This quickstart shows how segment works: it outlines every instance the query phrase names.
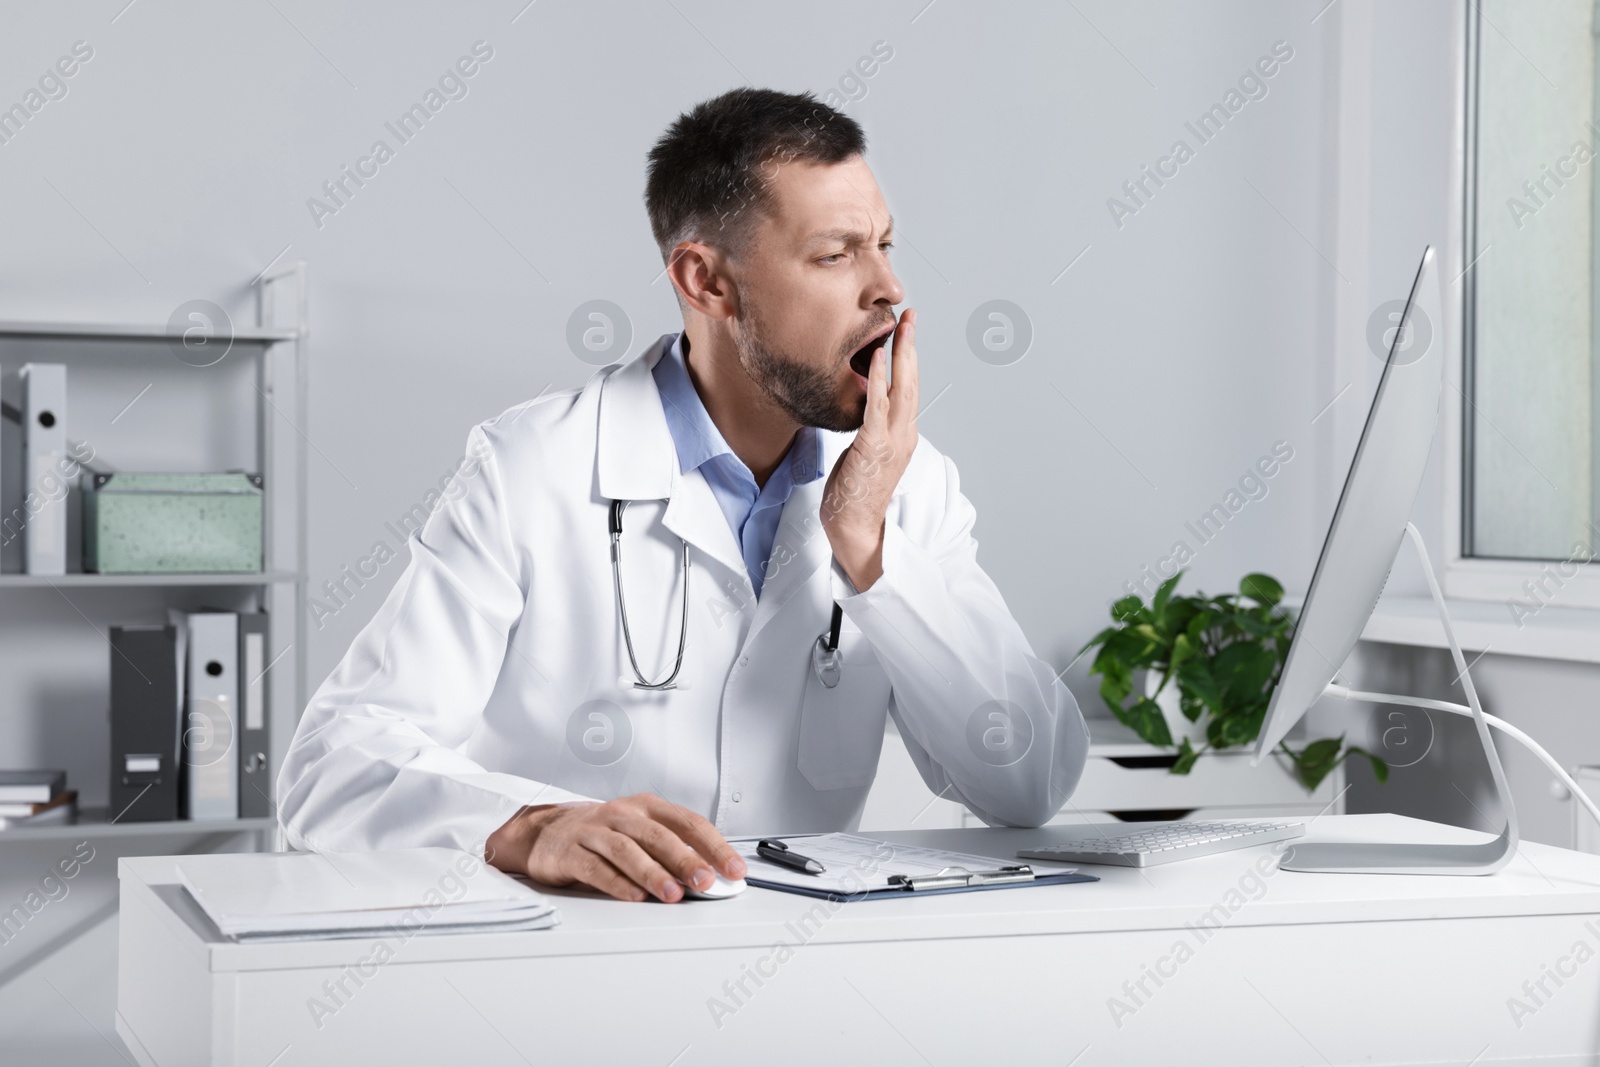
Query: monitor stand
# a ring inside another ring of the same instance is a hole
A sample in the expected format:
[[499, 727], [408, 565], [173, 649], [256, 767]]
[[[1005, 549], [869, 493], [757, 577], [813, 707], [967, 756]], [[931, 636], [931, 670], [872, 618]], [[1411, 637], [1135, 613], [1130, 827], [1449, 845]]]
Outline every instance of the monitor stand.
[[1342, 686], [1328, 686], [1328, 695], [1356, 699], [1382, 701], [1471, 714], [1488, 764], [1506, 824], [1494, 840], [1475, 844], [1364, 842], [1297, 842], [1281, 857], [1280, 870], [1301, 872], [1451, 875], [1490, 875], [1505, 866], [1516, 853], [1519, 835], [1513, 800], [1464, 656], [1451, 625], [1446, 605], [1420, 533], [1410, 522], [1405, 529], [1421, 561], [1470, 708], [1433, 701], [1368, 693], [1355, 693]]

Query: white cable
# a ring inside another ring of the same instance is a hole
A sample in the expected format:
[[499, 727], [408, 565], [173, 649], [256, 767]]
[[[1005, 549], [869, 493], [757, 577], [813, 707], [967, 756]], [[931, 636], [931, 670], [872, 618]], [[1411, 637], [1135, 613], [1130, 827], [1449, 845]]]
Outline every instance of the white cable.
[[[1600, 824], [1600, 808], [1555, 759], [1530, 737], [1519, 729], [1498, 717], [1486, 713], [1482, 716], [1488, 724], [1520, 742], [1532, 752], [1554, 773], [1557, 778], [1586, 808], [1592, 817]], [[1437, 700], [1352, 690], [1340, 684], [1331, 684], [1326, 687], [1325, 694], [1337, 698], [1417, 707], [1473, 717], [1473, 710], [1468, 706]]]

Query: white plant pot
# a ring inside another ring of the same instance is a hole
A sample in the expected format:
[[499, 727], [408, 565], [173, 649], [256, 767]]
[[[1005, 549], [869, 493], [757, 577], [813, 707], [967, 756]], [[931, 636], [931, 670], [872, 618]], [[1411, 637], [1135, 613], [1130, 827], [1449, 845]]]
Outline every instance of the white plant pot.
[[1178, 745], [1186, 736], [1194, 748], [1201, 748], [1206, 742], [1206, 716], [1202, 715], [1198, 722], [1192, 722], [1183, 714], [1180, 704], [1180, 694], [1176, 678], [1171, 679], [1164, 690], [1158, 696], [1154, 693], [1161, 680], [1160, 672], [1152, 670], [1145, 673], [1145, 695], [1154, 699], [1161, 710], [1174, 745]]

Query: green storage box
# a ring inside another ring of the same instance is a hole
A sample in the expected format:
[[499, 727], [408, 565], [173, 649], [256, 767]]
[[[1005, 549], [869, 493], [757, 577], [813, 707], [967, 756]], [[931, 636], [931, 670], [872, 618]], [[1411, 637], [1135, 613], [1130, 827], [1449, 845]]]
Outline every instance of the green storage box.
[[107, 574], [259, 572], [262, 568], [263, 500], [260, 475], [237, 472], [215, 473], [114, 473], [92, 473], [83, 493], [84, 570]]

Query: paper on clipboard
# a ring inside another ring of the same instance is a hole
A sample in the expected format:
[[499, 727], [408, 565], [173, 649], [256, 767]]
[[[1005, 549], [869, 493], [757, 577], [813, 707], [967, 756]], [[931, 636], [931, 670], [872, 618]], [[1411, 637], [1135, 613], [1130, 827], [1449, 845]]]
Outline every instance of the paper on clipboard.
[[[889, 889], [891, 875], [931, 876], [951, 867], [973, 871], [988, 870], [1012, 861], [921, 846], [889, 842], [847, 833], [829, 833], [816, 835], [784, 835], [781, 839], [798, 852], [821, 863], [826, 869], [822, 874], [809, 874], [767, 861], [757, 854], [756, 845], [761, 838], [735, 839], [729, 842], [745, 860], [749, 869], [746, 878], [809, 889], [851, 895], [874, 890]], [[1034, 865], [1042, 873], [1058, 873], [1070, 869]]]

